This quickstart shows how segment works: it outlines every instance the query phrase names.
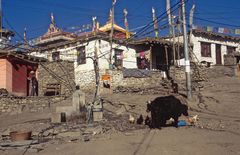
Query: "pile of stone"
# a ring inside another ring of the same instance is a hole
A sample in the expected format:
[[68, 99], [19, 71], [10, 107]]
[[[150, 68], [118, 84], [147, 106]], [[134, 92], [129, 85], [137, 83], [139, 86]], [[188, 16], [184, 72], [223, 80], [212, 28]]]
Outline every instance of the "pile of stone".
[[170, 92], [170, 87], [169, 89], [165, 89], [160, 87], [156, 87], [140, 88], [142, 87], [137, 88], [127, 87], [120, 86], [118, 87], [114, 90], [114, 93], [125, 93], [129, 94], [127, 93], [142, 94], [166, 94]]

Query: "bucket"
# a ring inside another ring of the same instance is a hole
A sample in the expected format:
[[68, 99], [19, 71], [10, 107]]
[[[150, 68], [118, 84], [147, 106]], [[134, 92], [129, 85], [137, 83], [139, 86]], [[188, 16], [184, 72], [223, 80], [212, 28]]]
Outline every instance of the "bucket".
[[179, 126], [177, 127], [186, 126], [187, 124], [185, 120], [179, 120], [177, 125]]
[[12, 131], [14, 132], [10, 132], [10, 137], [12, 141], [15, 141], [28, 140], [31, 138], [32, 132], [33, 131]]

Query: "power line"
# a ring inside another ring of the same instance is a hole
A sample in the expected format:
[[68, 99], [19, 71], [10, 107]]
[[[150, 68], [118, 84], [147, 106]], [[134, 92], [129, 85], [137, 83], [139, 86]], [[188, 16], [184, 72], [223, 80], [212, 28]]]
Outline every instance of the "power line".
[[14, 28], [7, 19], [3, 16], [3, 18], [7, 24], [11, 29], [12, 31], [13, 29], [13, 31], [18, 37], [24, 41], [24, 39]]
[[[141, 34], [142, 33], [146, 31], [146, 29], [147, 29], [153, 25], [155, 21], [152, 21], [148, 24], [146, 24], [148, 25], [141, 30], [136, 33], [136, 34], [139, 33]], [[171, 10], [175, 10], [173, 11], [171, 12], [173, 12], [177, 9], [180, 7], [178, 5], [182, 2], [179, 1], [179, 2], [173, 5], [170, 9]], [[161, 21], [163, 16], [167, 13], [168, 9], [167, 11], [163, 12], [161, 15], [156, 18], [157, 23], [158, 22]], [[174, 7], [178, 6], [177, 8]], [[188, 0], [187, 1], [188, 3]]]
[[[152, 21], [149, 23], [140, 30], [135, 34], [130, 37], [130, 38], [126, 40], [126, 44], [127, 43], [134, 37], [139, 33], [142, 34], [144, 32], [146, 32], [146, 28], [150, 27], [148, 26], [153, 26], [151, 24], [155, 22], [153, 21]], [[182, 2], [180, 1], [170, 8], [172, 11], [173, 9], [173, 8], [177, 6], [178, 8], [174, 9], [175, 12], [175, 10], [179, 8], [181, 6], [178, 6], [180, 4]], [[165, 12], [161, 14], [161, 15], [156, 18], [157, 21], [161, 20], [161, 17], [165, 15], [167, 12], [166, 10]], [[99, 58], [100, 58], [108, 54], [109, 54], [109, 52], [104, 54], [103, 55], [98, 57]], [[120, 45], [120, 44], [116, 47], [114, 48], [118, 48]], [[186, 3], [190, 0], [188, 0], [184, 3]]]
[[226, 24], [227, 23], [218, 22], [206, 19], [200, 18], [195, 16], [194, 18], [198, 20], [199, 20], [211, 23], [223, 25], [232, 27], [239, 28], [240, 26], [240, 25]]
[[[14, 28], [4, 16], [3, 17], [7, 24], [11, 29], [11, 31], [12, 29], [14, 33], [17, 34], [17, 35], [25, 44], [26, 42], [28, 46], [32, 48], [36, 48], [37, 50], [37, 47], [30, 45], [30, 43], [21, 36]], [[29, 51], [33, 51], [32, 50], [25, 48], [20, 48], [21, 49]], [[10, 45], [11, 46], [17, 48], [19, 48], [19, 46], [18, 47]]]

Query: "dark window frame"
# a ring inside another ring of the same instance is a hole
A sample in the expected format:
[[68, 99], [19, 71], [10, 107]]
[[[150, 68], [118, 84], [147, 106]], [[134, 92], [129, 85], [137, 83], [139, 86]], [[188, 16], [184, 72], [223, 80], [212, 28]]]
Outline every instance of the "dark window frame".
[[118, 67], [122, 68], [123, 66], [123, 59], [122, 58], [123, 54], [123, 50], [119, 49], [114, 49], [114, 64], [116, 68], [120, 68]]
[[200, 45], [201, 49], [201, 56], [204, 57], [212, 57], [211, 48], [211, 43], [205, 42], [200, 42], [201, 46]]
[[86, 51], [85, 46], [80, 46], [82, 47], [78, 47], [76, 48], [77, 52], [77, 63], [78, 65], [85, 64], [86, 64]]
[[58, 51], [54, 52], [52, 52], [52, 60], [55, 61], [59, 61], [60, 59], [60, 52]]

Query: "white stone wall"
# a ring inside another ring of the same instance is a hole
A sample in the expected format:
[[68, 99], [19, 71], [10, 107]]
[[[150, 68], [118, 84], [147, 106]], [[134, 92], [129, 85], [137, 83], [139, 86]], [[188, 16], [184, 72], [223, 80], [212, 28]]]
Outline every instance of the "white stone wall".
[[[110, 46], [110, 43], [106, 41], [102, 40], [94, 40], [92, 41], [91, 41], [85, 46], [86, 50], [86, 56], [94, 56], [95, 45], [96, 45], [98, 56], [100, 56], [99, 61], [99, 66], [100, 70], [109, 69]], [[137, 68], [136, 56], [136, 52], [134, 49], [130, 48], [128, 48], [125, 46], [113, 43], [113, 47], [114, 48], [115, 48], [123, 50], [123, 57], [124, 55], [123, 62], [123, 67], [128, 68]], [[87, 59], [86, 62], [87, 60], [86, 64], [77, 65], [77, 62], [75, 62], [75, 73], [76, 83], [81, 83], [82, 79], [83, 81], [82, 75], [85, 74], [87, 75], [89, 71], [90, 72], [94, 70], [93, 62], [92, 59]], [[91, 78], [87, 78], [88, 80], [83, 83], [91, 83], [93, 79], [94, 81], [95, 79], [95, 77]], [[112, 61], [114, 61], [114, 57], [113, 59], [114, 53], [114, 49], [113, 49], [112, 58]], [[93, 76], [91, 75], [93, 74], [89, 73], [89, 76]]]

